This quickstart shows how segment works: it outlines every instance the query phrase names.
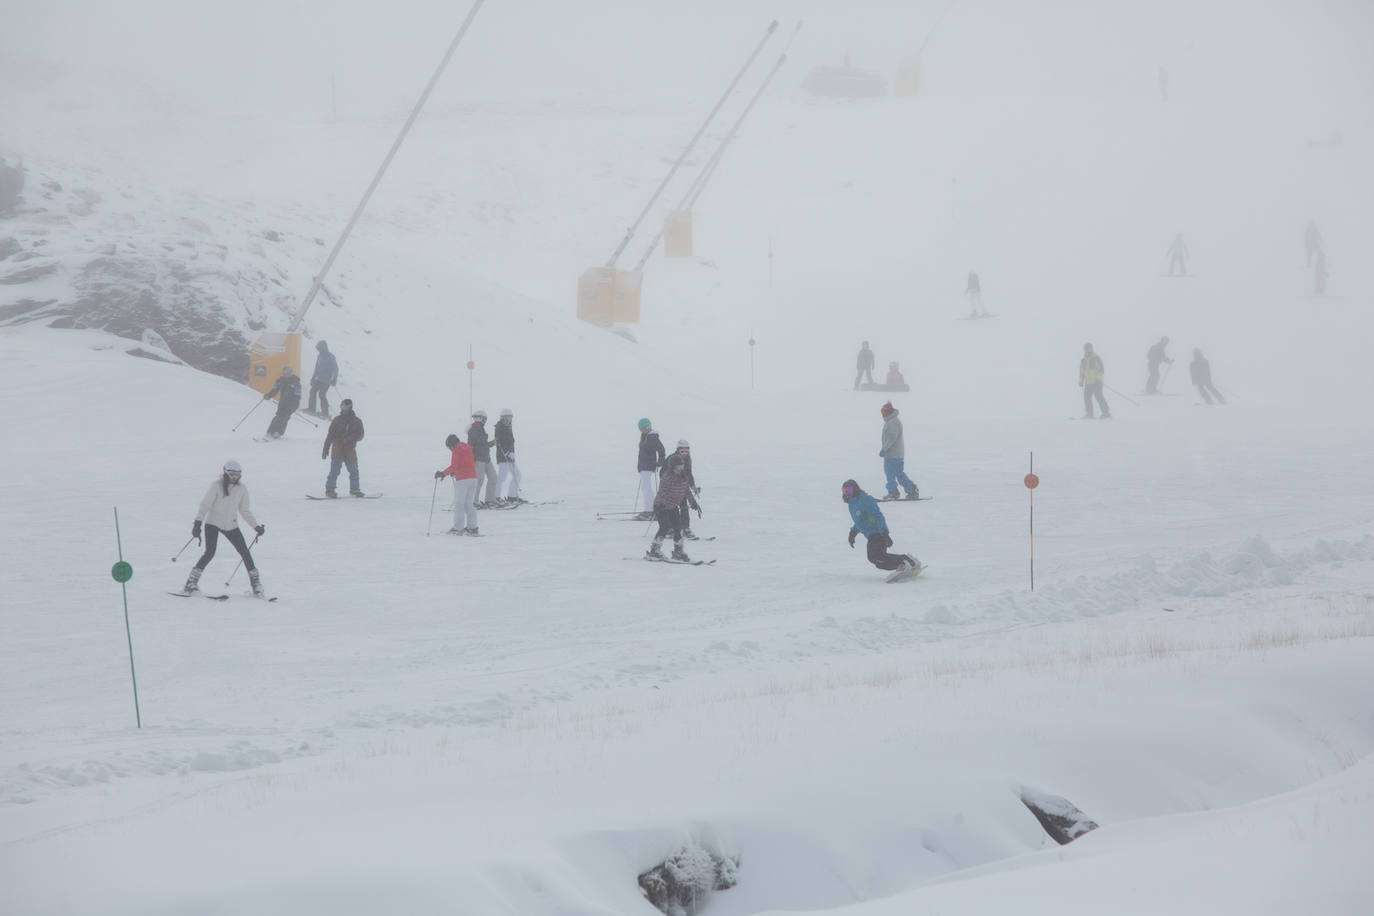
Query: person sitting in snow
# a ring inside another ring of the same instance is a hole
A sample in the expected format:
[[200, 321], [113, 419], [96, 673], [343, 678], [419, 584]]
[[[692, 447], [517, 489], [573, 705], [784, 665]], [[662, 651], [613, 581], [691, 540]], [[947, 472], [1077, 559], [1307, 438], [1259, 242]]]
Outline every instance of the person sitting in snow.
[[856, 481], [849, 479], [842, 484], [842, 498], [848, 508], [852, 521], [852, 526], [848, 535], [849, 546], [853, 549], [858, 534], [863, 533], [867, 540], [867, 554], [869, 561], [879, 569], [890, 571], [915, 569], [920, 565], [914, 556], [890, 554], [887, 550], [894, 545], [886, 521], [875, 499], [860, 488]]
[[889, 369], [886, 378], [885, 384], [888, 386], [900, 386], [905, 384], [904, 379], [900, 371], [898, 363], [894, 361], [889, 363]]

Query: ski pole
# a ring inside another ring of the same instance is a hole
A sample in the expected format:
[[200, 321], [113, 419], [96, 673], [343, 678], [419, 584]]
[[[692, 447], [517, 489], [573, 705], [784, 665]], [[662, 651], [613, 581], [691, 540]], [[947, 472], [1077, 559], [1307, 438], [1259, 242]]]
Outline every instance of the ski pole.
[[176, 562], [179, 557], [196, 538], [192, 536], [175, 556], [171, 558], [171, 562]]
[[319, 424], [307, 419], [298, 411], [295, 411], [291, 416], [292, 419], [301, 419], [309, 425], [315, 428], [318, 428]]
[[1162, 389], [1170, 373], [1172, 368], [1173, 362], [1171, 361], [1166, 367], [1164, 374], [1160, 382], [1159, 387]]
[[231, 429], [231, 432], [236, 431], [248, 418], [266, 399], [259, 399], [252, 409]]
[[1135, 406], [1140, 407], [1139, 403], [1128, 396], [1127, 396], [1118, 390], [1104, 383], [1105, 388]]
[[432, 520], [435, 503], [437, 499], [437, 489], [440, 478], [436, 478], [434, 482], [434, 487], [429, 515], [429, 519], [427, 523], [426, 536], [429, 537], [432, 527]]
[[[236, 574], [238, 570], [243, 564], [243, 558], [240, 557], [239, 562], [231, 573], [230, 577], [226, 580], [225, 585], [227, 587]], [[248, 546], [249, 551], [258, 541], [260, 537], [255, 535], [254, 540]]]

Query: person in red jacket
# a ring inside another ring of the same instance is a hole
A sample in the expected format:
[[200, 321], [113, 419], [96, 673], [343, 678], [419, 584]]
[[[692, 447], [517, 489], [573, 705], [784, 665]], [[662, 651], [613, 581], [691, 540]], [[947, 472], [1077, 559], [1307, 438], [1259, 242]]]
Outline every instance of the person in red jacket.
[[453, 524], [448, 534], [479, 536], [475, 499], [477, 487], [476, 465], [472, 448], [455, 434], [449, 434], [444, 443], [451, 451], [451, 461], [449, 467], [435, 472], [435, 479], [439, 480], [446, 476], [452, 476], [454, 484]]

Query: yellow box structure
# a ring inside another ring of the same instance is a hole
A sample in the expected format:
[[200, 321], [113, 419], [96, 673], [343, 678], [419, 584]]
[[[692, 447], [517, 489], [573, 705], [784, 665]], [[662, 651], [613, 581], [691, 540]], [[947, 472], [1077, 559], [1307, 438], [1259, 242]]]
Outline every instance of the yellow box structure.
[[638, 271], [615, 271], [613, 321], [624, 323], [638, 323], [640, 319], [640, 310], [642, 273]]
[[586, 269], [579, 279], [578, 292], [577, 318], [602, 327], [609, 327], [614, 322], [616, 277], [617, 271], [613, 268], [594, 268]]
[[670, 211], [665, 220], [665, 227], [663, 240], [665, 257], [674, 258], [693, 256], [692, 211]]
[[255, 390], [265, 394], [280, 376], [282, 367], [289, 365], [298, 376], [303, 376], [303, 369], [300, 362], [301, 334], [297, 332], [262, 332], [251, 346], [250, 361], [249, 386]]

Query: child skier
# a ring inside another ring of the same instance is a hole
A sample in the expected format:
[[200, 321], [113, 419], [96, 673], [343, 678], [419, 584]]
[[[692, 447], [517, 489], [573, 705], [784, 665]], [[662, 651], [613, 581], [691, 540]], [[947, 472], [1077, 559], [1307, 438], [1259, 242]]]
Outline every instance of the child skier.
[[452, 528], [446, 533], [457, 535], [479, 536], [475, 500], [477, 485], [477, 475], [472, 448], [455, 434], [446, 436], [445, 444], [451, 451], [451, 461], [448, 468], [436, 471], [434, 476], [436, 480], [452, 475], [454, 484], [454, 499]]
[[[500, 418], [494, 427], [494, 434], [497, 468], [497, 486], [496, 491], [498, 504], [517, 504], [523, 501], [519, 498], [520, 473], [515, 460], [515, 447], [513, 435], [513, 411], [509, 408], [503, 408], [500, 414]], [[505, 486], [508, 477], [511, 481], [508, 493]], [[506, 496], [502, 496], [503, 492], [507, 492]]]
[[853, 523], [848, 536], [849, 547], [853, 548], [858, 534], [863, 533], [867, 539], [867, 557], [879, 569], [890, 571], [916, 569], [920, 564], [913, 555], [893, 555], [887, 551], [893, 544], [885, 519], [874, 498], [862, 490], [852, 478], [842, 484], [842, 499], [847, 505]]
[[637, 424], [640, 434], [637, 466], [640, 477], [640, 501], [644, 508], [636, 517], [637, 520], [649, 520], [655, 517], [654, 473], [662, 466], [665, 456], [665, 451], [658, 433], [652, 429], [651, 421], [647, 418], [640, 418]]
[[661, 550], [662, 541], [671, 533], [674, 543], [671, 559], [685, 562], [690, 560], [682, 545], [683, 534], [682, 513], [679, 507], [684, 500], [701, 516], [702, 511], [693, 494], [686, 475], [686, 458], [676, 453], [668, 458], [661, 473], [658, 491], [653, 504], [659, 528], [646, 554], [646, 558], [658, 560], [664, 559]]
[[188, 595], [197, 593], [199, 580], [204, 570], [215, 554], [218, 536], [222, 534], [235, 548], [241, 557], [249, 577], [254, 597], [265, 597], [259, 574], [244, 538], [238, 527], [238, 515], [242, 515], [259, 537], [265, 535], [265, 525], [259, 523], [251, 512], [248, 489], [241, 483], [242, 469], [238, 461], [230, 459], [223, 465], [221, 477], [212, 482], [201, 502], [192, 529], [192, 537], [200, 542], [203, 529], [205, 549], [203, 554], [191, 570], [181, 593]]

